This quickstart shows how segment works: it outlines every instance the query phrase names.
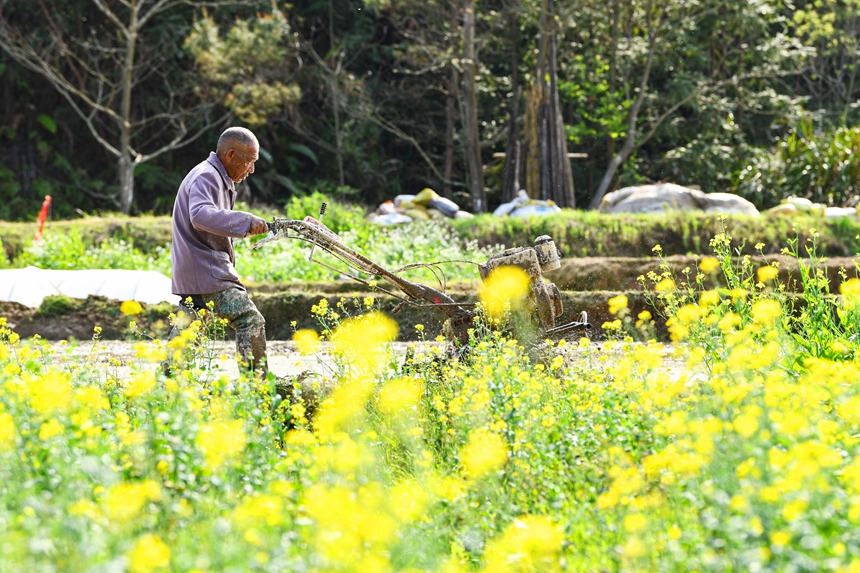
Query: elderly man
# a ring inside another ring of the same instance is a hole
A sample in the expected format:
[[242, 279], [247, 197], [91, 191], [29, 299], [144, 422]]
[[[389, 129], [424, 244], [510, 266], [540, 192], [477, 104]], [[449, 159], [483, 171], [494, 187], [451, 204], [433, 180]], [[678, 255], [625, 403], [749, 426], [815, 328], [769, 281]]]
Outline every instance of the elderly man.
[[[234, 186], [254, 172], [254, 164], [259, 156], [259, 144], [252, 131], [239, 127], [230, 127], [220, 135], [216, 151], [190, 171], [179, 188], [174, 207], [172, 222], [173, 243], [171, 255], [172, 265], [172, 293], [182, 296], [183, 304], [189, 296], [198, 310], [211, 302], [215, 315], [225, 319], [236, 332], [237, 351], [243, 363], [252, 369], [259, 366], [266, 375], [266, 353], [265, 320], [249, 297], [236, 272], [232, 240], [268, 232], [265, 220], [250, 213], [233, 210], [237, 194]], [[178, 335], [180, 329], [175, 326], [170, 335], [171, 339]]]

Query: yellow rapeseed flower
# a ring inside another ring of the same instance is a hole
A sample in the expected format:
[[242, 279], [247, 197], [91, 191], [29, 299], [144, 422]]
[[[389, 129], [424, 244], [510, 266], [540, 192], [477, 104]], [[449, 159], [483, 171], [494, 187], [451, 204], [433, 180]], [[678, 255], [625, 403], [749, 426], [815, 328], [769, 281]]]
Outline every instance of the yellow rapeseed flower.
[[699, 267], [702, 272], [709, 274], [720, 266], [719, 260], [714, 257], [703, 257], [699, 262]]
[[841, 284], [839, 289], [841, 294], [847, 296], [860, 297], [860, 279], [856, 278], [851, 278]]
[[161, 500], [162, 494], [160, 486], [153, 479], [137, 483], [128, 483], [122, 482], [108, 488], [102, 500], [104, 511], [110, 521], [122, 524], [130, 521], [138, 516], [147, 503]]
[[142, 535], [137, 539], [132, 547], [126, 554], [129, 561], [129, 570], [133, 573], [152, 573], [160, 569], [165, 569], [170, 565], [171, 557], [171, 552], [168, 546], [156, 535], [147, 533]]
[[680, 323], [687, 325], [697, 322], [702, 316], [701, 310], [699, 306], [694, 304], [687, 304], [678, 309], [677, 318]]
[[609, 311], [612, 315], [616, 315], [628, 306], [628, 300], [627, 296], [623, 295], [618, 295], [609, 299], [608, 303]]
[[75, 393], [78, 405], [84, 409], [92, 412], [109, 409], [111, 404], [100, 388], [93, 386], [88, 387], [78, 389]]
[[247, 442], [247, 437], [243, 428], [243, 420], [232, 420], [230, 421], [218, 421], [209, 423], [202, 426], [195, 440], [197, 447], [203, 454], [208, 465], [214, 468], [218, 468], [226, 462], [235, 458], [244, 450]]
[[256, 525], [262, 525], [273, 526], [278, 525], [284, 522], [285, 514], [282, 501], [279, 497], [272, 495], [259, 493], [245, 498], [233, 511], [232, 516], [234, 521], [246, 527], [252, 527]]
[[373, 387], [360, 379], [355, 379], [347, 382], [336, 388], [334, 392], [322, 402], [315, 417], [314, 424], [315, 434], [324, 439], [329, 439], [340, 431], [350, 428], [355, 424], [363, 419], [364, 410]]
[[625, 516], [623, 520], [623, 527], [626, 532], [633, 533], [643, 530], [647, 524], [647, 517], [641, 513], [632, 513]]
[[648, 547], [639, 536], [630, 536], [621, 547], [621, 552], [624, 557], [631, 559], [635, 559], [647, 555], [648, 551]]
[[501, 535], [488, 543], [485, 555], [485, 572], [501, 573], [552, 572], [561, 570], [558, 554], [564, 540], [564, 535], [558, 526], [548, 517], [527, 515], [514, 520]]
[[731, 497], [729, 504], [729, 509], [737, 513], [743, 513], [747, 511], [750, 507], [749, 500], [745, 495], [740, 494], [736, 494]]
[[146, 370], [140, 372], [133, 376], [126, 386], [125, 395], [131, 398], [135, 398], [144, 394], [152, 390], [156, 384], [155, 372], [151, 370]]
[[13, 450], [16, 445], [18, 437], [17, 429], [12, 416], [6, 412], [0, 412], [0, 452], [7, 452]]
[[674, 280], [671, 278], [664, 278], [655, 285], [655, 292], [665, 292], [672, 291], [676, 290], [676, 286]]
[[380, 391], [377, 405], [380, 411], [389, 415], [398, 413], [415, 406], [420, 398], [423, 390], [421, 384], [415, 379], [406, 377], [402, 377], [390, 381], [385, 384]]
[[809, 505], [809, 501], [802, 499], [796, 499], [791, 501], [790, 501], [783, 506], [782, 513], [783, 518], [788, 522], [794, 521], [803, 514]]
[[389, 495], [391, 510], [402, 522], [411, 522], [423, 515], [430, 500], [429, 493], [427, 489], [413, 479], [406, 479], [395, 484], [391, 489]]
[[54, 418], [52, 418], [47, 422], [42, 424], [39, 431], [39, 439], [43, 441], [47, 440], [62, 433], [65, 429], [63, 425]]
[[389, 317], [379, 312], [374, 311], [354, 318], [347, 319], [337, 327], [331, 338], [334, 353], [347, 363], [361, 370], [371, 370], [380, 366], [387, 355], [384, 345], [391, 342], [397, 337], [398, 329], [396, 322]]
[[782, 310], [779, 301], [771, 299], [763, 299], [754, 302], [752, 308], [752, 317], [754, 321], [764, 326], [770, 326], [774, 325], [782, 314]]
[[166, 349], [164, 347], [159, 341], [153, 344], [149, 344], [142, 341], [138, 341], [133, 346], [136, 357], [151, 363], [159, 363], [164, 361], [167, 357]]
[[477, 479], [502, 467], [508, 459], [507, 443], [497, 434], [484, 429], [479, 429], [470, 433], [468, 442], [460, 453], [460, 461], [467, 476], [473, 479]]
[[735, 418], [733, 425], [735, 431], [744, 438], [749, 438], [757, 432], [759, 428], [758, 419], [750, 413], [744, 413]]
[[779, 271], [775, 266], [770, 265], [761, 267], [757, 271], [757, 275], [758, 281], [762, 283], [766, 283], [774, 279], [778, 276]]
[[733, 302], [741, 302], [746, 300], [748, 294], [746, 290], [740, 288], [736, 288], [731, 290], [730, 294]]
[[311, 329], [303, 329], [295, 332], [292, 337], [298, 351], [302, 355], [311, 355], [316, 353], [320, 347], [320, 341], [318, 333]]
[[729, 311], [718, 321], [718, 326], [722, 332], [727, 333], [731, 331], [736, 327], [741, 325], [741, 316], [733, 312]]
[[788, 544], [791, 540], [791, 535], [784, 531], [778, 531], [770, 534], [770, 539], [772, 544], [778, 546], [784, 546]]
[[700, 306], [704, 307], [715, 306], [720, 303], [720, 297], [718, 292], [714, 290], [709, 290], [701, 293], [699, 301]]
[[97, 505], [88, 499], [79, 499], [68, 506], [68, 514], [75, 516], [86, 517], [90, 519], [98, 519], [102, 517]]
[[68, 374], [55, 371], [50, 371], [37, 382], [33, 383], [29, 388], [31, 405], [36, 412], [43, 414], [49, 414], [59, 410], [64, 410], [68, 408], [73, 396]]
[[136, 301], [132, 300], [126, 300], [121, 304], [120, 309], [121, 313], [127, 316], [139, 315], [142, 311], [142, 307], [140, 303]]
[[507, 309], [517, 308], [522, 302], [530, 287], [530, 281], [527, 273], [518, 267], [504, 266], [493, 270], [481, 287], [479, 293], [479, 299], [490, 318], [502, 318]]
[[462, 479], [454, 476], [447, 476], [449, 477], [436, 478], [431, 482], [431, 486], [434, 493], [440, 498], [450, 502], [458, 498], [467, 491], [466, 485]]

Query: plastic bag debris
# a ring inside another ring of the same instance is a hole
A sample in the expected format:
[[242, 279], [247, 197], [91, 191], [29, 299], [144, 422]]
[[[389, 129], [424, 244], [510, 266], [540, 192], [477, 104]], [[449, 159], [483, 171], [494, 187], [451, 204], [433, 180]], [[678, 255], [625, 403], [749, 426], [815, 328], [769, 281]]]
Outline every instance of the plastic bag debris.
[[382, 202], [373, 215], [367, 216], [370, 222], [385, 225], [391, 225], [405, 223], [418, 220], [451, 218], [458, 219], [473, 218], [472, 214], [462, 210], [459, 206], [451, 200], [437, 194], [433, 189], [425, 188], [417, 195], [405, 194], [398, 195], [392, 200]]

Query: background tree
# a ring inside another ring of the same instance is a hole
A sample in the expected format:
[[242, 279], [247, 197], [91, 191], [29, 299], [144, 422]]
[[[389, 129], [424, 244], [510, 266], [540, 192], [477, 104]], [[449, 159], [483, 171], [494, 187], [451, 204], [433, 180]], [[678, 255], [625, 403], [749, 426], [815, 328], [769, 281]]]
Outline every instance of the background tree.
[[[519, 182], [534, 198], [542, 195], [538, 109], [546, 105], [545, 157], [557, 159], [545, 172], [544, 196], [566, 205], [598, 204], [601, 193], [626, 185], [663, 181], [700, 186], [703, 190], [740, 192], [764, 208], [791, 192], [850, 205], [858, 154], [832, 147], [857, 141], [848, 128], [858, 122], [857, 0], [759, 0], [576, 0], [475, 0], [473, 16], [474, 57], [467, 57], [464, 0], [329, 0], [273, 5], [270, 0], [209, 6], [207, 14], [187, 3], [131, 0], [0, 0], [3, 45], [30, 45], [50, 66], [46, 76], [0, 50], [0, 217], [33, 217], [45, 193], [54, 195], [57, 215], [113, 208], [121, 201], [118, 175], [124, 126], [130, 126], [125, 174], [137, 158], [133, 204], [139, 209], [168, 213], [180, 178], [214, 146], [215, 129], [193, 139], [206, 125], [226, 118], [253, 127], [263, 144], [257, 174], [241, 187], [241, 198], [275, 205], [315, 189], [370, 205], [429, 186], [469, 208], [479, 179], [487, 211], [513, 195], [517, 145], [526, 157]], [[132, 5], [163, 8], [138, 29], [130, 92], [122, 91], [128, 45], [126, 34], [99, 6], [101, 2], [128, 29]], [[565, 182], [564, 165], [570, 167], [573, 195], [563, 201], [556, 182]], [[123, 93], [130, 93], [130, 122], [122, 122]], [[589, 155], [570, 164], [562, 160], [565, 150]], [[93, 110], [75, 89], [106, 109]], [[58, 76], [68, 85], [65, 92], [50, 83]], [[546, 81], [546, 95], [536, 98], [540, 81]], [[107, 152], [93, 132], [120, 154]], [[231, 69], [228, 54], [241, 62]], [[182, 43], [196, 29], [197, 40]]]
[[469, 181], [473, 210], [477, 213], [482, 213], [487, 209], [483, 173], [483, 163], [480, 150], [480, 139], [478, 123], [477, 97], [478, 59], [475, 43], [475, 29], [476, 21], [474, 0], [464, 0], [463, 7], [463, 87], [464, 131]]
[[[146, 33], [151, 30], [157, 30], [180, 4], [193, 4], [176, 0], [94, 0], [83, 13], [79, 2], [60, 0], [46, 4], [44, 0], [26, 0], [14, 3], [0, 2], [0, 47], [16, 62], [42, 75], [67, 101], [84, 122], [91, 135], [116, 159], [119, 184], [117, 192], [105, 195], [125, 213], [131, 212], [134, 200], [134, 167], [193, 141], [212, 126], [223, 122], [227, 114], [212, 115], [212, 106], [200, 104], [190, 96], [190, 90], [173, 58], [165, 57], [164, 46]], [[142, 91], [147, 92], [147, 98], [133, 98]]]
[[[699, 104], [715, 93], [720, 100], [744, 92], [748, 83], [766, 79], [777, 80], [782, 77], [798, 73], [804, 52], [798, 45], [779, 34], [770, 37], [754, 30], [757, 19], [754, 11], [738, 3], [727, 8], [723, 3], [693, 0], [647, 0], [640, 3], [632, 2], [626, 6], [629, 14], [623, 40], [634, 54], [639, 51], [644, 62], [638, 68], [636, 59], [630, 61], [630, 70], [638, 69], [633, 82], [625, 82], [625, 98], [628, 102], [626, 138], [620, 150], [611, 158], [599, 185], [592, 195], [589, 208], [596, 208], [613, 183], [617, 170], [628, 161], [631, 155], [660, 133], [667, 121], [671, 122], [681, 109], [695, 101]], [[719, 45], [700, 41], [701, 24], [709, 20], [714, 14], [722, 26], [711, 29], [721, 37]], [[656, 79], [651, 76], [655, 64], [663, 67]], [[773, 90], [772, 85], [759, 82], [769, 96]], [[679, 60], [675, 54], [686, 49], [687, 57]], [[740, 35], [727, 43], [724, 35]], [[751, 99], [760, 99], [764, 94], [755, 94]], [[709, 66], [700, 65], [706, 57]], [[726, 88], [735, 93], [728, 95]], [[690, 138], [695, 141], [701, 134]]]

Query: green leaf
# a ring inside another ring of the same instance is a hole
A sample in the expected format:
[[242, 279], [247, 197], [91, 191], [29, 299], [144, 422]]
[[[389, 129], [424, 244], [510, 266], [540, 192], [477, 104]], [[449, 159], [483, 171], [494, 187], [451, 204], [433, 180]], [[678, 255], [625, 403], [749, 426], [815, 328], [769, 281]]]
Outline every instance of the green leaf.
[[306, 156], [316, 164], [318, 161], [317, 157], [313, 151], [308, 147], [304, 145], [300, 144], [290, 143], [288, 146], [291, 150]]
[[298, 195], [303, 193], [300, 188], [289, 178], [281, 174], [276, 174], [276, 177], [279, 182], [293, 193]]
[[40, 114], [36, 119], [48, 131], [52, 134], [55, 134], [57, 130], [57, 125], [55, 121], [50, 117], [44, 114]]
[[259, 151], [259, 156], [263, 159], [268, 163], [273, 163], [273, 158], [271, 153], [267, 150], [260, 146]]

